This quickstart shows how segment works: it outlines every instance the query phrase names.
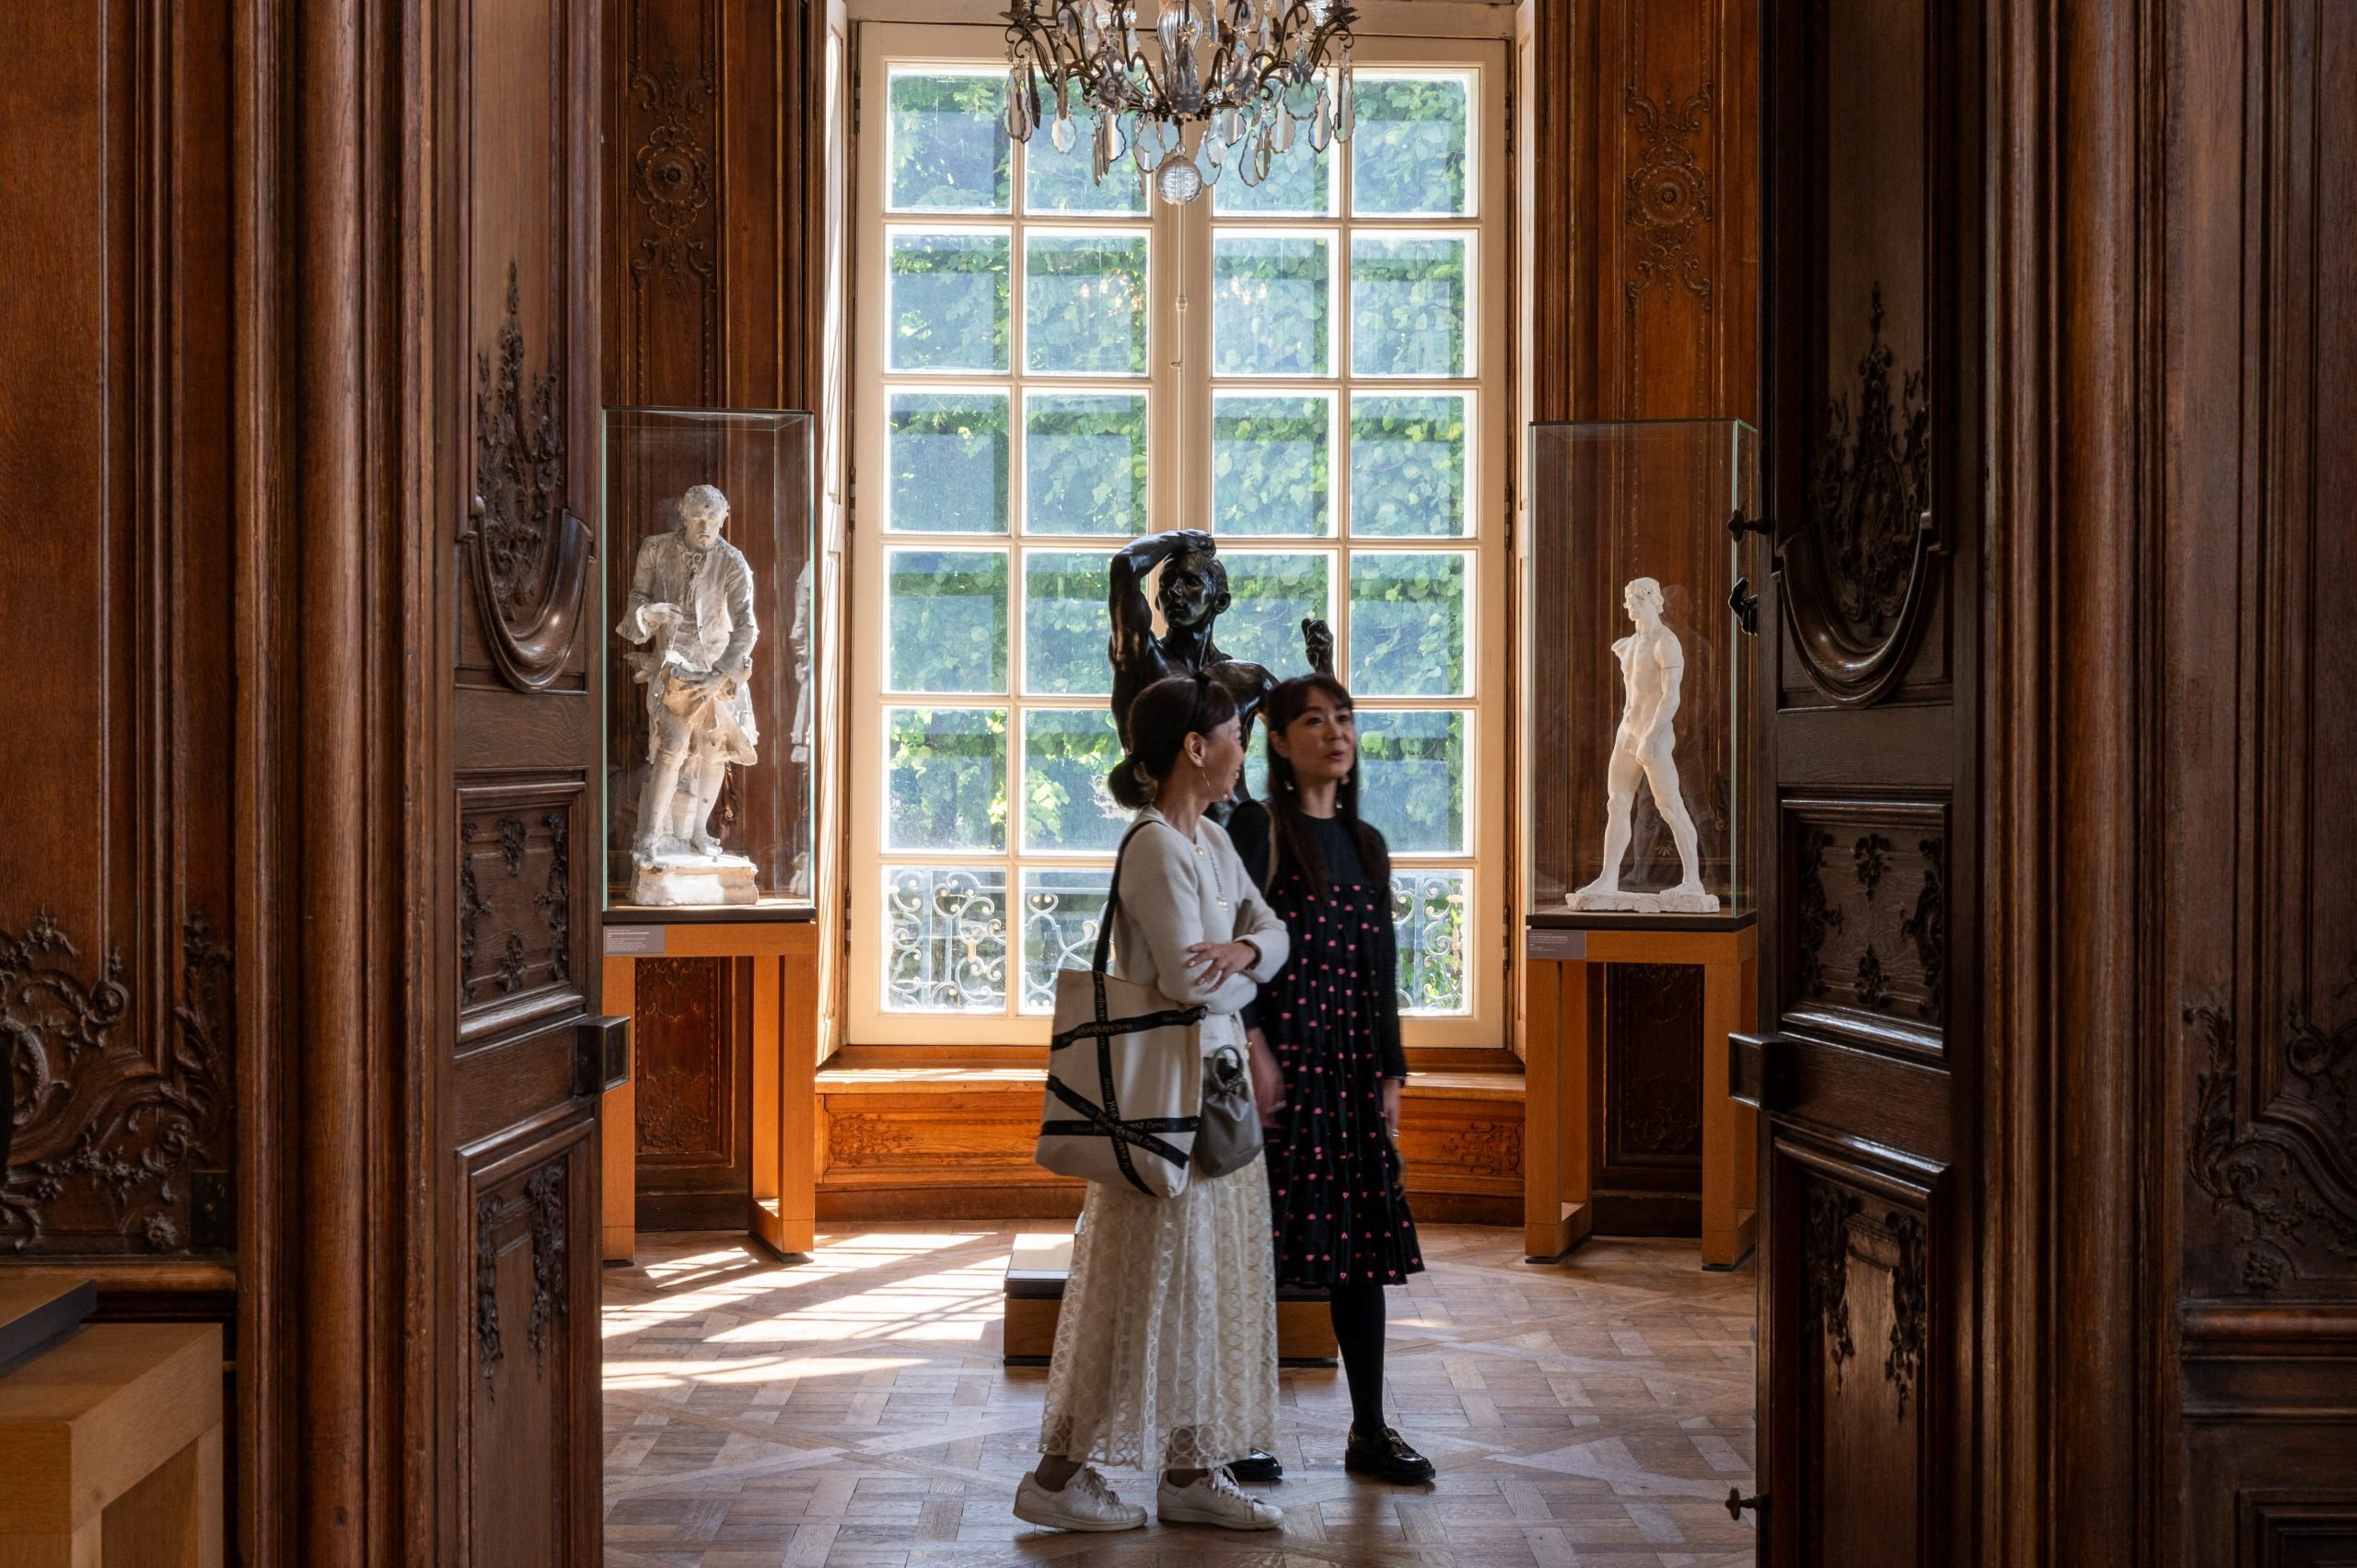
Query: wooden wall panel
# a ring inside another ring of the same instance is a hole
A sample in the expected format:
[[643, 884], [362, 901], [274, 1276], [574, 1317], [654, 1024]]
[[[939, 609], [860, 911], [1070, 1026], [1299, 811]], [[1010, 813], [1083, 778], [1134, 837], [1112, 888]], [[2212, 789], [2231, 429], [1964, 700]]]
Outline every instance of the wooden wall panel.
[[2357, 571], [2357, 464], [2348, 437], [2357, 403], [2349, 367], [2357, 353], [2357, 202], [2346, 172], [2357, 155], [2357, 115], [2340, 87], [2357, 68], [2357, 12], [2319, 0], [2255, 0], [2233, 8], [2168, 7], [2179, 33], [2171, 67], [2214, 107], [2200, 124], [2173, 122], [2163, 153], [2183, 205], [2158, 210], [2168, 279], [2185, 291], [2163, 301], [2159, 341], [2170, 375], [2161, 407], [2158, 648], [2161, 669], [2157, 792], [2148, 851], [2165, 918], [2153, 1038], [2168, 1043], [2151, 1168], [2165, 1189], [2163, 1249], [2175, 1257], [2177, 1333], [2165, 1342], [2181, 1422], [2163, 1463], [2193, 1484], [2162, 1530], [2181, 1541], [2179, 1561], [2257, 1565], [2336, 1559], [2357, 1542], [2357, 824], [2346, 799], [2357, 756], [2357, 622], [2346, 611], [2346, 587]]
[[0, 839], [0, 1069], [14, 1078], [17, 1109], [11, 1166], [0, 1187], [0, 1250], [24, 1258], [105, 1258], [104, 1281], [134, 1288], [122, 1260], [226, 1253], [234, 1244], [236, 1121], [233, 569], [229, 6], [222, 0], [167, 7], [133, 4], [35, 7], [17, 18], [17, 42], [38, 65], [0, 80], [0, 142], [19, 149], [0, 177], [0, 222], [29, 241], [0, 298], [0, 655], [14, 673], [0, 694], [0, 726], [15, 741], [1, 784], [12, 826]]
[[751, 1190], [753, 995], [751, 960], [717, 958], [651, 958], [638, 960], [634, 1009], [637, 1225], [643, 1230], [737, 1228], [745, 1223]]

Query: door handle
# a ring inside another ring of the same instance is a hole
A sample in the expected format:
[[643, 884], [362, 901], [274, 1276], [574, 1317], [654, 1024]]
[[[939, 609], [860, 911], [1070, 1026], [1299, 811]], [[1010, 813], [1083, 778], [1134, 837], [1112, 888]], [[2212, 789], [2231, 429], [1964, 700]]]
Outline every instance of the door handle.
[[1764, 1495], [1742, 1496], [1738, 1488], [1732, 1485], [1724, 1504], [1732, 1519], [1740, 1522], [1742, 1511], [1746, 1509], [1759, 1510], [1764, 1499]]
[[1776, 1036], [1730, 1033], [1726, 1091], [1730, 1098], [1763, 1112], [1789, 1109], [1794, 1101], [1790, 1052]]
[[632, 1019], [627, 1016], [584, 1018], [577, 1026], [575, 1095], [589, 1096], [618, 1087], [629, 1081], [631, 1074]]

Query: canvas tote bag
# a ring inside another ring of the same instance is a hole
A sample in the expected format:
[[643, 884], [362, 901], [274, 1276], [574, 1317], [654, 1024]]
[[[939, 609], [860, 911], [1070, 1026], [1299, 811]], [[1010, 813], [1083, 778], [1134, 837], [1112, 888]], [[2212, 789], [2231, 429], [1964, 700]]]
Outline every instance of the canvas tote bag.
[[1200, 1040], [1203, 1006], [1178, 1006], [1154, 988], [1109, 974], [1111, 933], [1120, 909], [1120, 871], [1131, 839], [1152, 824], [1140, 822], [1122, 841], [1090, 969], [1059, 970], [1051, 1056], [1036, 1161], [1053, 1173], [1132, 1188], [1149, 1196], [1173, 1197], [1185, 1189], [1201, 1112], [1203, 1066]]

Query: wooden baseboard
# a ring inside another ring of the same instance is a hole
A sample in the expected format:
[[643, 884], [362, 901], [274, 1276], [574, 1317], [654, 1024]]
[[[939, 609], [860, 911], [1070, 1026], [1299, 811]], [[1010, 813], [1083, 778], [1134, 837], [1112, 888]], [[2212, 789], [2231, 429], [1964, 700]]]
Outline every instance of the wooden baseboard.
[[906, 1220], [1071, 1219], [1080, 1214], [1086, 1190], [1084, 1182], [1069, 1182], [1016, 1187], [995, 1183], [979, 1187], [896, 1186], [832, 1190], [822, 1186], [818, 1192], [818, 1217], [822, 1224]]
[[[838, 1060], [817, 1076], [817, 1212], [821, 1221], [1066, 1217], [1079, 1213], [1082, 1185], [1046, 1176], [1032, 1161], [1045, 1071], [1036, 1066], [910, 1062], [892, 1066], [843, 1065]], [[1523, 1200], [1523, 1079], [1517, 1072], [1421, 1072], [1411, 1079], [1404, 1100], [1401, 1141], [1411, 1209], [1434, 1223], [1519, 1224]]]

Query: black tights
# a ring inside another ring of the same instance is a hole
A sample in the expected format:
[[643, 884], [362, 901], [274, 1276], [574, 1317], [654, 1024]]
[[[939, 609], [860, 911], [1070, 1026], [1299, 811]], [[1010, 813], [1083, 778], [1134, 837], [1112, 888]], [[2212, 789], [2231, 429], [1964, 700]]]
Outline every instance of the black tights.
[[1329, 1312], [1348, 1386], [1355, 1431], [1368, 1437], [1377, 1437], [1384, 1429], [1382, 1393], [1386, 1320], [1384, 1288], [1379, 1283], [1336, 1283], [1329, 1287]]

